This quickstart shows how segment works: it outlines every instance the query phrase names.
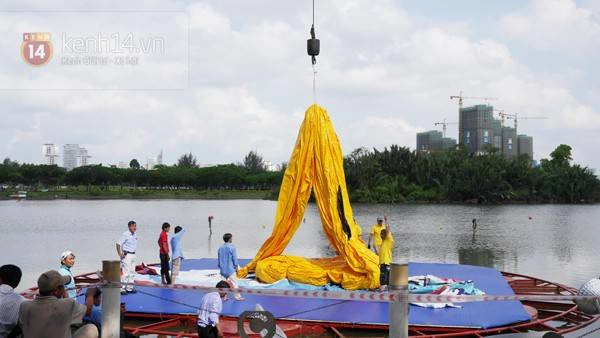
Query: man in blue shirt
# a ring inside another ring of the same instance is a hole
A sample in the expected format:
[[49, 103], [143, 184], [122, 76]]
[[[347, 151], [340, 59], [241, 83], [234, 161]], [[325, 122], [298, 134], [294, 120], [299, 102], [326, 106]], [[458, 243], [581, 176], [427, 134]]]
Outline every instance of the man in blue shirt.
[[[238, 262], [236, 250], [232, 243], [232, 233], [227, 233], [223, 235], [223, 239], [225, 243], [218, 249], [218, 266], [220, 270], [220, 274], [222, 278], [226, 281], [231, 284], [234, 289], [238, 287], [237, 284], [237, 278]], [[234, 293], [235, 300], [244, 300], [239, 293]]]
[[136, 259], [137, 237], [136, 233], [137, 225], [135, 221], [128, 221], [128, 231], [123, 233], [116, 244], [116, 249], [121, 261], [122, 276], [121, 281], [122, 285], [121, 290], [121, 294], [131, 293], [135, 293], [134, 285], [135, 269]]
[[171, 248], [172, 252], [171, 259], [172, 257], [171, 278], [171, 284], [175, 284], [175, 281], [179, 273], [182, 260], [184, 259], [181, 242], [182, 240], [182, 236], [186, 231], [180, 226], [176, 226], [174, 230], [174, 234], [171, 240]]
[[[205, 338], [217, 338], [219, 335], [218, 327], [219, 319], [222, 309], [223, 304], [222, 303], [227, 294], [224, 292], [212, 292], [204, 295], [202, 299], [200, 308], [198, 310], [198, 314], [197, 327], [198, 337]], [[229, 284], [225, 281], [220, 281], [215, 287], [223, 289], [229, 288]]]

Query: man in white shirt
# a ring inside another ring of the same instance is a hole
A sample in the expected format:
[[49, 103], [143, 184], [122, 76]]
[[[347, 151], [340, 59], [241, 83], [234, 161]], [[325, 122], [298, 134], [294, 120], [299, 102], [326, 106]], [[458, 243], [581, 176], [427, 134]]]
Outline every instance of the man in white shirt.
[[[222, 302], [228, 293], [225, 292], [212, 292], [204, 295], [202, 299], [201, 306], [198, 311], [198, 317], [197, 326], [198, 336], [204, 338], [217, 338], [219, 335], [218, 327], [219, 319], [222, 309]], [[231, 287], [226, 281], [220, 281], [215, 287], [223, 289]]]
[[22, 275], [20, 268], [14, 265], [8, 265], [0, 266], [0, 338], [6, 338], [15, 328], [18, 321], [18, 317], [20, 304], [24, 301], [24, 298], [14, 290], [20, 282]]
[[122, 234], [116, 244], [116, 249], [121, 262], [122, 275], [121, 282], [123, 284], [121, 288], [121, 294], [131, 293], [135, 293], [134, 283], [136, 259], [137, 239], [136, 231], [137, 229], [137, 225], [135, 221], [128, 221], [128, 230]]

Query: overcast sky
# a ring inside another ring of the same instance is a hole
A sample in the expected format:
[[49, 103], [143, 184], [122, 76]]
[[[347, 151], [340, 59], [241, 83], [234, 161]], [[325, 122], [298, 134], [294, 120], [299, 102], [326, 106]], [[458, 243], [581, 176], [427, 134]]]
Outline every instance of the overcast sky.
[[[0, 23], [0, 156], [23, 162], [43, 163], [41, 145], [48, 141], [60, 146], [72, 142], [87, 147], [94, 163], [115, 163], [136, 158], [142, 163], [163, 149], [166, 164], [174, 163], [181, 154], [191, 151], [202, 164], [239, 162], [249, 150], [256, 150], [275, 164], [288, 160], [305, 110], [313, 102], [312, 69], [305, 49], [312, 17], [310, 1], [220, 0], [202, 2], [186, 1], [96, 1], [91, 5], [78, 1], [25, 1], [1, 4]], [[329, 111], [345, 153], [362, 146], [382, 148], [394, 144], [415, 148], [416, 132], [434, 129], [434, 121], [458, 121], [457, 102], [449, 100], [449, 95], [490, 96], [495, 108], [526, 116], [544, 116], [547, 120], [520, 120], [518, 132], [534, 136], [534, 158], [545, 158], [561, 142], [573, 146], [575, 162], [600, 169], [600, 25], [600, 0], [493, 0], [418, 0], [396, 1], [356, 0], [316, 0], [315, 27], [322, 49], [317, 64], [317, 102]], [[27, 64], [20, 53], [24, 32], [50, 32], [54, 54], [47, 65], [36, 67]], [[116, 39], [118, 48], [95, 51], [93, 43], [84, 50], [75, 46], [77, 37], [91, 41]], [[110, 58], [111, 65], [68, 65], [69, 60], [92, 56]], [[448, 135], [457, 138], [457, 125], [448, 126]], [[465, 105], [485, 102], [465, 99]]]

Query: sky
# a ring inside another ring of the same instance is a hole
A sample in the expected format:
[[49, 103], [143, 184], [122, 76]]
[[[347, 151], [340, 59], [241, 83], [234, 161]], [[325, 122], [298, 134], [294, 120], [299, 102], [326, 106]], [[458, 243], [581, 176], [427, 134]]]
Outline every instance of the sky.
[[[314, 100], [328, 110], [346, 154], [359, 147], [382, 149], [393, 144], [415, 148], [417, 132], [435, 129], [438, 121], [458, 122], [458, 105], [451, 95], [497, 98], [489, 101], [465, 100], [465, 105], [488, 103], [499, 109], [525, 117], [547, 117], [542, 120], [519, 120], [519, 133], [534, 136], [534, 158], [546, 158], [559, 143], [572, 145], [575, 163], [600, 169], [600, 63], [594, 62], [600, 58], [600, 0], [489, 0], [401, 0], [315, 0], [315, 28], [322, 47], [316, 63], [316, 98], [313, 94], [313, 71], [306, 48], [312, 16], [310, 0], [120, 1], [37, 1], [27, 0], [0, 4], [0, 137], [0, 156], [27, 163], [43, 163], [42, 143], [52, 142], [61, 148], [66, 143], [76, 143], [88, 148], [92, 163], [115, 164], [137, 158], [142, 163], [162, 151], [165, 164], [174, 163], [184, 153], [192, 152], [201, 164], [236, 163], [252, 149], [274, 164], [289, 160], [304, 113]], [[52, 55], [43, 66], [33, 66], [27, 62], [48, 56], [37, 53], [40, 43], [29, 46], [23, 41], [24, 33], [47, 32], [51, 34]], [[457, 138], [457, 124], [448, 126], [448, 136]]]

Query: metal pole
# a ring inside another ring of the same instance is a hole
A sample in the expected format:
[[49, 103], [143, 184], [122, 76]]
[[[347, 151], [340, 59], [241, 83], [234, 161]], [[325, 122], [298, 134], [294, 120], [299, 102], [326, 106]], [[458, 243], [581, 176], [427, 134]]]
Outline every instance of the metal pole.
[[101, 338], [120, 338], [120, 287], [118, 283], [120, 283], [120, 261], [102, 261], [104, 283], [107, 282], [111, 284], [103, 286], [102, 301], [102, 321]]
[[390, 292], [395, 292], [400, 296], [390, 303], [390, 314], [389, 337], [398, 338], [408, 338], [408, 305], [407, 301], [408, 291], [408, 264], [392, 264], [390, 274], [390, 284], [389, 286]]

